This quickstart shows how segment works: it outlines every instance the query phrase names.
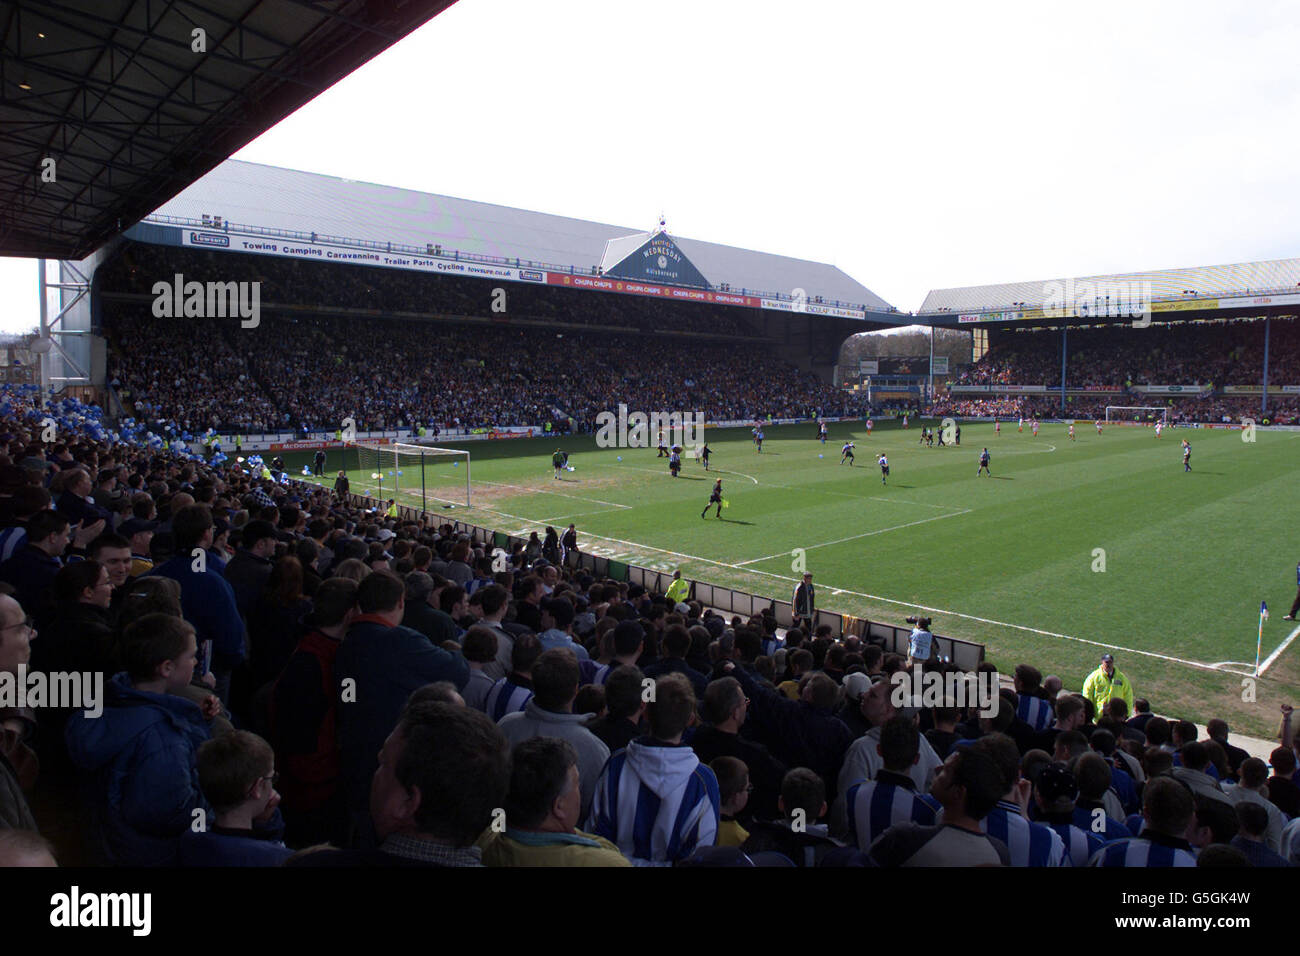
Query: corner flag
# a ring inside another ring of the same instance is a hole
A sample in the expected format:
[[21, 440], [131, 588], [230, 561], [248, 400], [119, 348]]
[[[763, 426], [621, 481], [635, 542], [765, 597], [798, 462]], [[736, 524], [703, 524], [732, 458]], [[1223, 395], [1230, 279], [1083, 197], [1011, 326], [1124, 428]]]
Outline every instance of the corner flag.
[[1265, 601], [1261, 601], [1257, 643], [1257, 652], [1255, 668], [1255, 673], [1258, 677], [1259, 669], [1259, 661], [1262, 648], [1262, 630], [1263, 622], [1269, 619], [1269, 613]]

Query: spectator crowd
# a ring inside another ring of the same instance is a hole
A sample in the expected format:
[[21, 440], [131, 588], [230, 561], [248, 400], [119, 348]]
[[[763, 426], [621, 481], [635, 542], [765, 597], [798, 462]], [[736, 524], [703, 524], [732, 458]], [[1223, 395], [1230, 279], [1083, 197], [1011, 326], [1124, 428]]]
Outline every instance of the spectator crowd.
[[510, 556], [505, 570], [454, 526], [390, 518], [323, 488], [262, 481], [230, 463], [214, 466], [70, 426], [43, 442], [39, 413], [21, 393], [4, 393], [0, 418], [0, 675], [86, 673], [103, 679], [102, 705], [0, 709], [0, 861], [157, 866], [550, 866], [1293, 865], [1300, 862], [1300, 817], [1295, 726], [1287, 706], [1268, 762], [1229, 745], [1227, 723], [1212, 720], [1204, 737], [1192, 722], [1158, 716], [1108, 661], [1073, 694], [1026, 662], [989, 706], [912, 706], [895, 695], [894, 674], [951, 665], [896, 655], [858, 637], [779, 629], [771, 612], [727, 619], [677, 591], [676, 599], [584, 570], [580, 532]]

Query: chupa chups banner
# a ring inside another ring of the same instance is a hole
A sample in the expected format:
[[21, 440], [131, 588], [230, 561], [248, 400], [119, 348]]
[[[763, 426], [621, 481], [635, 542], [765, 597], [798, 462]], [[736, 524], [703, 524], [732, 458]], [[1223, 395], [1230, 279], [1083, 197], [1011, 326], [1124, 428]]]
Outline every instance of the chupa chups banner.
[[691, 301], [759, 308], [761, 299], [753, 296], [699, 289], [692, 289], [632, 281], [604, 276], [573, 275], [559, 272], [547, 272], [545, 281], [550, 285], [597, 291], [639, 295], [670, 299], [678, 301]]

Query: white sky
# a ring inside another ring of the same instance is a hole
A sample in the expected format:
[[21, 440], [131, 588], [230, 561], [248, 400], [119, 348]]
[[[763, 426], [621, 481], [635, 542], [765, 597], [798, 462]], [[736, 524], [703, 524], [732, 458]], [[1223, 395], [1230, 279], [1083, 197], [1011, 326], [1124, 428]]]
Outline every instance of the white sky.
[[[916, 310], [932, 288], [1291, 257], [1299, 253], [1300, 189], [1295, 188], [1300, 27], [1293, 2], [1096, 2], [1089, 4], [922, 2], [663, 0], [645, 4], [590, 0], [464, 0], [330, 90], [237, 154], [236, 158], [642, 228], [653, 226], [662, 210], [675, 235], [834, 263], [902, 310]], [[0, 258], [0, 332], [36, 324], [35, 264]]]

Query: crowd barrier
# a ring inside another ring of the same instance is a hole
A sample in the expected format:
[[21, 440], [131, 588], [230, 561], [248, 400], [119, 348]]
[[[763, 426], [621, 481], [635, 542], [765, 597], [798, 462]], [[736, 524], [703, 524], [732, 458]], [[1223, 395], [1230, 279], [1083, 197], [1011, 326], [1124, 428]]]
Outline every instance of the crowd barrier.
[[[792, 603], [738, 589], [688, 578], [690, 597], [708, 608], [747, 619], [770, 609], [781, 628], [791, 628], [794, 622]], [[866, 642], [879, 644], [888, 653], [907, 654], [911, 628], [863, 619], [820, 608], [815, 611], [814, 626], [827, 625], [835, 637], [857, 636]], [[653, 592], [664, 594], [672, 580], [672, 573], [649, 569], [578, 550], [565, 556], [569, 568], [587, 570], [595, 577], [641, 585]], [[467, 535], [472, 543], [492, 553], [498, 548], [509, 554], [516, 544], [525, 545], [528, 539], [457, 520], [441, 521], [440, 516], [407, 506], [397, 506], [398, 519], [420, 523], [451, 524], [456, 533]], [[937, 658], [951, 662], [964, 670], [974, 671], [985, 659], [985, 645], [935, 633], [931, 651]], [[387, 503], [367, 496], [349, 494], [348, 505], [382, 513]], [[291, 479], [290, 483], [308, 491], [318, 490], [319, 486]]]

